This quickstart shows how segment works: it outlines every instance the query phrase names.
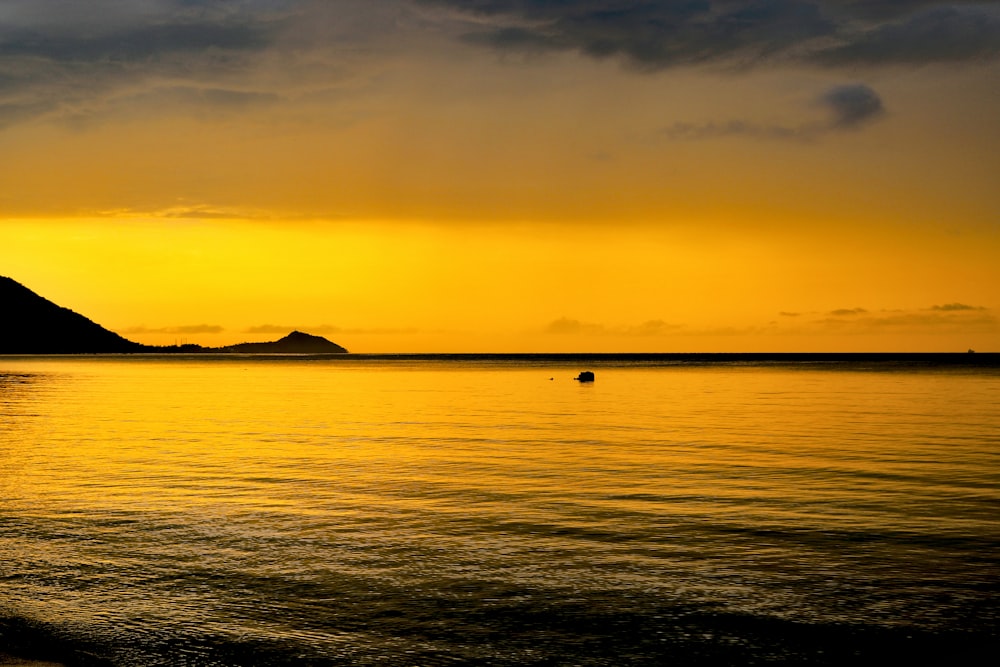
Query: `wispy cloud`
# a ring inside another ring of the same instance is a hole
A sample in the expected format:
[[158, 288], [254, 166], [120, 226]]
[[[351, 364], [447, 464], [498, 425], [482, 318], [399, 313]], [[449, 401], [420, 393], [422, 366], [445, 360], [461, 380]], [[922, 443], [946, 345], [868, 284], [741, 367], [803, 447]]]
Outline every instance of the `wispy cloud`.
[[972, 306], [956, 302], [951, 304], [937, 305], [917, 310], [909, 309], [870, 311], [863, 308], [847, 308], [830, 311], [826, 316], [810, 323], [823, 328], [831, 327], [841, 331], [865, 331], [902, 329], [927, 332], [964, 330], [977, 331], [995, 330], [999, 327], [997, 319], [986, 307]]
[[826, 111], [826, 119], [788, 125], [755, 123], [742, 120], [732, 120], [724, 122], [692, 123], [676, 123], [664, 129], [664, 133], [669, 139], [684, 140], [695, 140], [737, 136], [777, 140], [811, 140], [833, 132], [858, 129], [886, 114], [880, 95], [866, 84], [854, 83], [835, 86], [828, 89], [813, 101], [812, 105]]
[[226, 330], [220, 325], [198, 324], [196, 325], [186, 325], [151, 328], [141, 325], [120, 330], [119, 333], [126, 334], [209, 334], [220, 333]]
[[931, 306], [931, 310], [948, 312], [971, 311], [983, 311], [988, 310], [984, 307], [980, 307], [963, 304], [961, 303], [956, 302], [948, 304]]
[[662, 320], [650, 320], [634, 325], [609, 326], [602, 324], [590, 322], [586, 322], [571, 318], [562, 317], [551, 322], [544, 329], [545, 333], [557, 335], [584, 335], [635, 336], [640, 337], [647, 336], [659, 336], [675, 332], [683, 327], [681, 325], [668, 323]]
[[921, 309], [887, 309], [875, 310], [859, 307], [833, 309], [822, 313], [814, 312], [780, 311], [781, 320], [772, 320], [765, 325], [733, 326], [696, 326], [668, 323], [662, 320], [652, 320], [636, 325], [606, 325], [601, 323], [564, 317], [552, 321], [542, 329], [546, 334], [569, 337], [609, 337], [613, 336], [658, 337], [677, 337], [764, 336], [794, 333], [800, 335], [821, 334], [835, 331], [840, 334], [919, 333], [927, 334], [965, 332], [976, 333], [1000, 331], [1000, 322], [988, 308], [955, 302]]
[[244, 329], [241, 333], [256, 334], [279, 334], [284, 335], [296, 330], [318, 335], [401, 335], [419, 333], [416, 328], [361, 328], [341, 327], [327, 324], [313, 325], [289, 325], [261, 324]]
[[241, 111], [251, 108], [268, 107], [284, 100], [281, 96], [272, 92], [210, 86], [172, 85], [154, 87], [132, 95], [117, 99], [118, 103], [135, 106], [164, 105], [181, 105], [198, 112], [214, 112]]
[[586, 322], [570, 318], [563, 317], [550, 322], [545, 328], [545, 332], [551, 334], [562, 335], [599, 334], [605, 332], [605, 327], [599, 324]]

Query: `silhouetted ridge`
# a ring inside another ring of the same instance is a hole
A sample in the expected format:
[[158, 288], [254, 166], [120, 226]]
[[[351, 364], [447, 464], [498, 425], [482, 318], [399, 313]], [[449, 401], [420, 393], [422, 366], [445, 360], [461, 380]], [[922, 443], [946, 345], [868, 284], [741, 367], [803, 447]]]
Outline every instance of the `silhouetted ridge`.
[[246, 353], [307, 354], [347, 353], [346, 349], [332, 342], [325, 338], [297, 331], [294, 331], [277, 341], [256, 343], [244, 343], [220, 348], [220, 351]]
[[75, 312], [57, 305], [40, 296], [10, 278], [0, 276], [0, 354], [53, 354], [118, 353], [137, 352], [147, 350], [146, 346], [130, 341]]
[[225, 353], [230, 352], [264, 354], [316, 354], [347, 353], [346, 349], [322, 337], [294, 331], [278, 341], [258, 343], [247, 343], [217, 348], [209, 348], [191, 344], [164, 347], [143, 345], [126, 339], [79, 314], [51, 302], [11, 279], [0, 275], [0, 354], [81, 354], [104, 353]]

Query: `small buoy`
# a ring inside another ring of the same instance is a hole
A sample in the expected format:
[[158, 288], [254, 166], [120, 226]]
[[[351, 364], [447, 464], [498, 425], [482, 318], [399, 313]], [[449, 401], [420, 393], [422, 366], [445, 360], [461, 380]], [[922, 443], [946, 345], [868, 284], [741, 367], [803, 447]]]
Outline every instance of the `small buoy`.
[[594, 373], [590, 371], [583, 371], [574, 379], [580, 382], [594, 382], [595, 378]]

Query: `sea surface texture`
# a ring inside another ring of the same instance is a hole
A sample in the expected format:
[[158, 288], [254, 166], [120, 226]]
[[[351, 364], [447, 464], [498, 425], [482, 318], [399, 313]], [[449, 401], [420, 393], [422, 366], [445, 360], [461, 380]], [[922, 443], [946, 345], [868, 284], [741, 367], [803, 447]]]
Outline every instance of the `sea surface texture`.
[[[504, 665], [899, 664], [992, 664], [1000, 647], [1000, 372], [996, 366], [847, 362], [692, 362], [651, 358], [329, 357], [325, 358], [183, 357], [0, 358], [0, 650], [88, 665]], [[593, 384], [573, 381], [583, 369], [596, 372]]]

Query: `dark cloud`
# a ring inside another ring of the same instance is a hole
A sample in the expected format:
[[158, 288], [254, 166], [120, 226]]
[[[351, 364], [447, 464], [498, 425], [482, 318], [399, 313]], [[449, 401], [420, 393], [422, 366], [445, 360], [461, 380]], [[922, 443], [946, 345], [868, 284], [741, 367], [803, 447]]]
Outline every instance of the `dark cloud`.
[[224, 0], [217, 2], [196, 2], [189, 0], [136, 0], [128, 3], [105, 0], [84, 3], [61, 0], [13, 0], [0, 8], [0, 126], [51, 113], [75, 123], [105, 109], [109, 102], [130, 104], [139, 95], [172, 96], [176, 102], [193, 106], [226, 108], [264, 101], [269, 92], [245, 91], [225, 80], [251, 70], [253, 58], [273, 45], [291, 16], [291, 3], [270, 3]]
[[739, 120], [733, 120], [722, 123], [676, 123], [664, 129], [664, 133], [668, 138], [678, 140], [696, 140], [732, 136], [743, 136], [766, 139], [789, 140], [809, 140], [834, 131], [856, 129], [883, 115], [885, 111], [881, 98], [873, 89], [863, 84], [846, 84], [833, 87], [821, 95], [814, 104], [830, 112], [830, 119], [792, 125], [760, 124]]
[[100, 35], [49, 34], [36, 30], [6, 33], [0, 44], [0, 56], [27, 56], [65, 62], [81, 62], [98, 61], [127, 63], [184, 52], [258, 50], [267, 44], [273, 27], [266, 24], [211, 24], [181, 23], [174, 24], [140, 25]]
[[930, 7], [887, 23], [868, 26], [858, 31], [836, 47], [819, 51], [815, 56], [817, 61], [828, 64], [885, 63], [899, 63], [918, 64], [974, 60], [997, 55], [1000, 51], [1000, 16], [994, 7], [943, 4]]
[[652, 68], [709, 61], [738, 56], [758, 58], [785, 50], [799, 42], [831, 34], [835, 27], [813, 3], [796, 0], [780, 0], [745, 2], [710, 2], [706, 0], [660, 1], [609, 1], [571, 2], [524, 1], [450, 2], [437, 3], [500, 19], [500, 24], [467, 33], [465, 39], [503, 49], [576, 50], [593, 57], [620, 56], [641, 67]]
[[820, 0], [593, 0], [577, 2], [543, 0], [419, 0], [425, 4], [447, 6], [478, 21], [466, 34], [466, 40], [506, 50], [575, 50], [593, 57], [621, 57], [643, 68], [661, 68], [684, 64], [727, 60], [744, 64], [778, 56], [830, 65], [910, 63], [969, 60], [996, 55], [1000, 49], [1000, 13], [993, 2], [954, 3], [909, 1], [861, 2]]
[[127, 65], [154, 61], [161, 64], [179, 55], [211, 53], [218, 56], [231, 52], [254, 52], [267, 48], [276, 38], [289, 18], [296, 3], [284, 2], [250, 2], [243, 0], [194, 1], [190, 0], [90, 0], [86, 3], [69, 0], [10, 0], [0, 12], [0, 59], [27, 58], [61, 64], [112, 64]]
[[883, 114], [884, 108], [881, 99], [874, 90], [864, 84], [848, 84], [834, 87], [826, 92], [819, 101], [832, 112], [834, 117], [830, 126], [836, 128], [855, 128]]
[[[112, 0], [5, 0], [0, 11], [0, 58], [28, 57], [63, 63], [140, 63], [167, 59], [183, 54], [257, 53], [280, 44], [289, 50], [306, 46], [303, 41], [346, 40], [349, 32], [364, 40], [407, 27], [439, 35], [443, 30], [460, 33], [464, 40], [504, 50], [577, 51], [596, 58], [619, 57], [643, 68], [654, 69], [692, 63], [731, 61], [742, 65], [777, 57], [829, 65], [903, 63], [973, 60], [1000, 54], [1000, 10], [995, 2], [937, 3], [912, 0], [873, 2], [818, 0], [385, 0], [373, 4], [351, 0], [136, 0], [125, 2]], [[410, 9], [430, 7], [446, 10], [420, 20]], [[294, 26], [293, 39], [281, 41]]]
[[75, 124], [125, 109], [142, 98], [165, 97], [163, 107], [173, 112], [179, 104], [193, 107], [198, 114], [210, 107], [235, 109], [242, 105], [283, 101], [334, 88], [348, 78], [355, 82], [380, 66], [372, 61], [388, 52], [397, 53], [413, 46], [408, 38], [415, 34], [427, 40], [441, 38], [442, 26], [429, 19], [417, 19], [428, 12], [409, 0], [193, 0], [5, 0], [0, 3], [0, 127], [42, 116]]
[[[70, 118], [116, 104], [118, 99], [167, 85], [197, 93], [179, 101], [190, 105], [219, 106], [264, 102], [300, 76], [327, 86], [337, 66], [383, 48], [417, 48], [431, 40], [454, 38], [508, 52], [537, 51], [575, 51], [596, 59], [616, 58], [644, 71], [700, 63], [746, 66], [776, 61], [836, 67], [970, 61], [1000, 56], [1000, 7], [997, 2], [948, 3], [913, 0], [867, 2], [842, 0], [366, 0], [5, 0], [0, 5], [0, 128], [46, 114]], [[672, 133], [687, 138], [736, 134], [781, 138], [810, 137], [816, 128], [727, 122], [698, 126], [677, 126]], [[864, 97], [858, 88], [824, 100], [840, 128], [855, 127], [877, 116], [881, 108], [877, 96]], [[277, 63], [289, 76], [259, 83], [261, 62]]]
[[865, 314], [868, 312], [866, 309], [858, 307], [860, 308], [844, 309], [838, 309], [834, 310], [829, 313], [830, 315], [839, 317], [846, 316], [852, 316]]

